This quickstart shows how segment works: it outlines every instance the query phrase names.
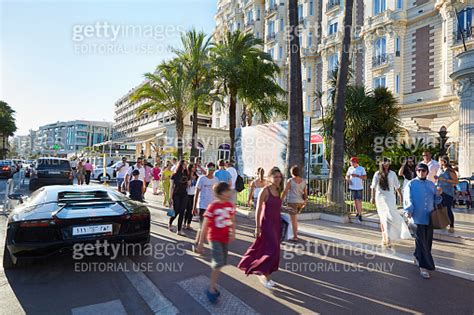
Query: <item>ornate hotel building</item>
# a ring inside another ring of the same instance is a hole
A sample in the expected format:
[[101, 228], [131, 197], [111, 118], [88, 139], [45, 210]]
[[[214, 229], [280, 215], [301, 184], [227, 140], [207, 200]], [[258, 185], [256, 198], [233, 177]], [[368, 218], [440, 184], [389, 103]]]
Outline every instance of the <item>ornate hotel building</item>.
[[[441, 126], [447, 127], [451, 156], [456, 159], [456, 147], [459, 134], [459, 99], [455, 91], [453, 81], [450, 76], [456, 69], [457, 55], [464, 50], [463, 37], [469, 50], [474, 44], [472, 29], [472, 10], [474, 1], [384, 0], [354, 0], [351, 61], [352, 69], [352, 83], [365, 86], [368, 91], [380, 86], [385, 86], [396, 96], [401, 106], [400, 118], [404, 127], [413, 136], [438, 137]], [[344, 0], [300, 0], [298, 7], [301, 30], [300, 35], [303, 87], [303, 99], [305, 115], [317, 118], [321, 116], [321, 109], [328, 105], [332, 91], [330, 83], [332, 71], [338, 64], [342, 39], [344, 8]], [[264, 48], [283, 69], [277, 80], [284, 89], [288, 87], [288, 42], [283, 33], [288, 21], [288, 0], [218, 0], [217, 5], [215, 40], [219, 41], [225, 32], [239, 29], [253, 34], [264, 41]], [[225, 128], [227, 115], [219, 107], [213, 116], [213, 125]]]

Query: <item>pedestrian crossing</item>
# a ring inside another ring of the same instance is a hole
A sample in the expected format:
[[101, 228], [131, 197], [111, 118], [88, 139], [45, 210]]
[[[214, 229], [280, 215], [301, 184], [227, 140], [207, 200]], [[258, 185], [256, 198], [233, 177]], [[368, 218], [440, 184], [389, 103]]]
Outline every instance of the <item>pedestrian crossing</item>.
[[[221, 294], [217, 305], [213, 305], [208, 301], [205, 293], [210, 281], [207, 276], [199, 276], [176, 283], [178, 286], [191, 297], [194, 301], [200, 305], [210, 314], [229, 314], [252, 315], [259, 313], [223, 287], [219, 286], [219, 290]], [[125, 263], [129, 264], [128, 271], [123, 273], [138, 293], [146, 303], [153, 314], [168, 315], [174, 315], [179, 313], [178, 307], [165, 297], [152, 281], [142, 272], [133, 271], [132, 265], [134, 262], [127, 258]], [[121, 300], [118, 299], [107, 302], [83, 306], [71, 309], [72, 315], [92, 315], [103, 314], [126, 315], [127, 312]], [[199, 312], [194, 313], [199, 315]]]

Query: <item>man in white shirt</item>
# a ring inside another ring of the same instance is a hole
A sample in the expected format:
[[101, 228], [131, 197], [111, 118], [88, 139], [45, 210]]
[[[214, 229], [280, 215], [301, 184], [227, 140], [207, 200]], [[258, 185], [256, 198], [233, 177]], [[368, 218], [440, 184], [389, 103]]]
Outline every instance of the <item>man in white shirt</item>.
[[125, 184], [127, 192], [129, 189], [129, 185], [130, 181], [132, 178], [132, 174], [134, 170], [138, 170], [139, 171], [139, 175], [138, 179], [144, 182], [145, 184], [145, 168], [143, 165], [143, 159], [141, 158], [137, 158], [137, 160], [136, 165], [130, 166], [125, 177]]
[[178, 160], [175, 156], [172, 160], [172, 165], [171, 170], [174, 174], [175, 173], [178, 165]]
[[425, 150], [422, 155], [423, 157], [423, 163], [427, 165], [429, 173], [428, 171], [427, 179], [434, 183], [436, 183], [436, 177], [440, 168], [439, 164], [436, 160], [432, 159], [432, 155], [430, 151]]
[[231, 189], [233, 193], [231, 201], [235, 204], [236, 202], [237, 193], [235, 189], [236, 179], [237, 181], [238, 174], [236, 170], [233, 166], [233, 163], [228, 161], [226, 161], [226, 169], [230, 174], [232, 179], [231, 180]]
[[349, 160], [351, 165], [348, 170], [346, 174], [346, 180], [348, 181], [350, 190], [354, 201], [354, 205], [357, 212], [357, 217], [360, 222], [362, 221], [362, 207], [363, 191], [364, 187], [362, 182], [367, 179], [366, 171], [363, 167], [359, 165], [359, 161], [357, 157], [353, 157]]
[[124, 189], [123, 184], [125, 180], [125, 178], [129, 170], [129, 165], [127, 162], [127, 158], [123, 157], [121, 162], [118, 163], [115, 168], [117, 180], [117, 185], [118, 191], [124, 193]]

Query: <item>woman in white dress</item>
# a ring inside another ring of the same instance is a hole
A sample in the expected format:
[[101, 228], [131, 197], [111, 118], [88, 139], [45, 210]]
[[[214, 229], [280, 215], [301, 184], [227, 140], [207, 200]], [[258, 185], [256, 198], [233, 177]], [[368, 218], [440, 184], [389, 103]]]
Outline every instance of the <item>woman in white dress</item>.
[[372, 191], [372, 198], [371, 202], [376, 204], [377, 211], [381, 222], [382, 240], [382, 246], [390, 248], [391, 246], [391, 241], [401, 239], [411, 239], [411, 235], [403, 217], [397, 209], [395, 192], [397, 193], [401, 200], [402, 196], [400, 188], [400, 184], [397, 176], [394, 172], [390, 170], [390, 161], [385, 158], [380, 163], [379, 171], [376, 172], [373, 178], [371, 187]]

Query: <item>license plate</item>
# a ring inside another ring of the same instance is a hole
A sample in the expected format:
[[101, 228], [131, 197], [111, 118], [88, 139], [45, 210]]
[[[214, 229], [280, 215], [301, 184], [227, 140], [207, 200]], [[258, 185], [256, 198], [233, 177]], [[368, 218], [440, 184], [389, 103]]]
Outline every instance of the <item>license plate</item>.
[[108, 224], [106, 225], [95, 225], [85, 226], [73, 227], [73, 236], [77, 236], [86, 235], [96, 234], [111, 233], [112, 231], [112, 224]]
[[62, 173], [58, 171], [49, 171], [48, 174], [54, 175], [58, 175]]

